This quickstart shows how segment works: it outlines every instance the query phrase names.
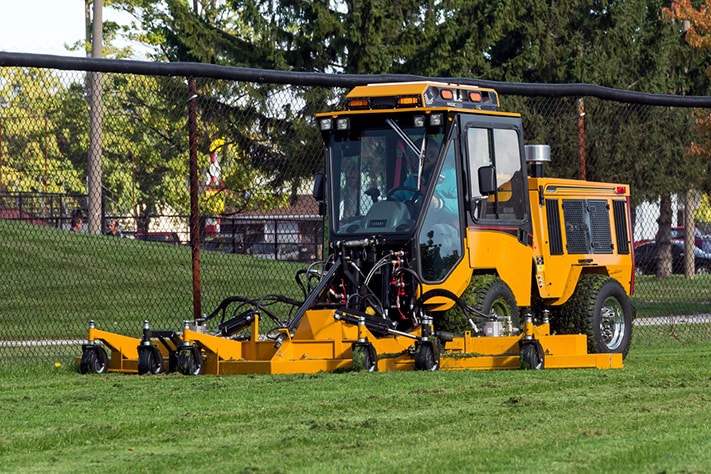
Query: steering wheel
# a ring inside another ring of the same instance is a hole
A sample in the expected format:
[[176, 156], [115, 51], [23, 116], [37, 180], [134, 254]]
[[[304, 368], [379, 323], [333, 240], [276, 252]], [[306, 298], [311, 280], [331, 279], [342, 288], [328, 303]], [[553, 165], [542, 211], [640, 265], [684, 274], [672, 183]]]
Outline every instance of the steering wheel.
[[[410, 186], [398, 186], [388, 191], [386, 196], [388, 200], [393, 200], [403, 202], [407, 208], [409, 212], [412, 219], [414, 220], [418, 214], [419, 200], [422, 195], [420, 190], [414, 187]], [[413, 193], [411, 197], [407, 199], [400, 200], [393, 197], [395, 193], [400, 191], [408, 193]]]
[[412, 196], [408, 199], [403, 199], [402, 201], [408, 201], [415, 202], [420, 195], [420, 190], [414, 187], [410, 186], [398, 186], [393, 188], [388, 191], [386, 196], [388, 200], [396, 200], [400, 201], [401, 200], [393, 197], [394, 194], [400, 191], [412, 193]]

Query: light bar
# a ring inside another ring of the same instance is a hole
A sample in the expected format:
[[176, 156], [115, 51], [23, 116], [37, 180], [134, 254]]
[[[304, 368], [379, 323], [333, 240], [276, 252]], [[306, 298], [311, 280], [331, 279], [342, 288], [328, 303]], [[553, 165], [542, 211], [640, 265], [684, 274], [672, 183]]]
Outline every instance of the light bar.
[[352, 110], [357, 109], [366, 109], [370, 108], [370, 100], [367, 98], [356, 98], [352, 99], [348, 99], [346, 103], [347, 108]]
[[397, 105], [402, 107], [403, 106], [411, 106], [416, 107], [420, 106], [420, 97], [418, 96], [405, 96], [403, 97], [399, 97], [397, 101]]

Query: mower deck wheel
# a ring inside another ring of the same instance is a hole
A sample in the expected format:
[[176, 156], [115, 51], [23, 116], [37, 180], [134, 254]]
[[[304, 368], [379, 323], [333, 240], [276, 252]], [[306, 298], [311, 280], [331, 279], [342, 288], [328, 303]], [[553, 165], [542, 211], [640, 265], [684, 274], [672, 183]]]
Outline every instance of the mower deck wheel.
[[368, 342], [353, 345], [352, 352], [352, 364], [353, 370], [358, 371], [376, 372], [378, 369], [378, 363], [377, 354], [372, 344]]
[[159, 349], [154, 346], [139, 346], [138, 351], [139, 355], [138, 364], [138, 372], [140, 376], [147, 373], [155, 374], [159, 374], [163, 372], [163, 357]]
[[93, 373], [98, 374], [106, 373], [108, 368], [109, 358], [104, 348], [98, 345], [90, 344], [84, 345], [82, 356], [80, 363], [80, 372], [83, 374]]
[[415, 369], [423, 371], [439, 371], [440, 361], [439, 351], [436, 345], [431, 342], [421, 342], [417, 348], [415, 354]]
[[177, 371], [184, 375], [200, 375], [203, 371], [203, 364], [204, 366], [202, 355], [200, 349], [195, 344], [187, 348], [183, 348], [177, 351]]

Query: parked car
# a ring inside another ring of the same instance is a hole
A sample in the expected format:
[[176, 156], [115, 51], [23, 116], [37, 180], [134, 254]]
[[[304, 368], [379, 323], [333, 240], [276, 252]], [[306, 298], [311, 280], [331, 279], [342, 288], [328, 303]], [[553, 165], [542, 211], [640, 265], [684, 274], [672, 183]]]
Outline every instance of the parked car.
[[176, 232], [150, 232], [146, 234], [142, 233], [136, 233], [134, 237], [137, 240], [141, 240], [157, 242], [161, 242], [179, 245], [181, 244], [181, 240]]
[[[710, 244], [711, 246], [711, 236], [704, 236], [698, 228], [694, 228], [694, 244], [698, 247], [708, 253]], [[686, 228], [682, 226], [676, 226], [671, 228], [671, 240], [675, 242], [684, 243]], [[634, 247], [637, 248], [642, 245], [657, 241], [659, 236], [658, 231], [653, 240], [639, 240], [634, 243]]]
[[202, 249], [207, 250], [218, 251], [226, 253], [244, 253], [244, 244], [231, 235], [217, 235], [205, 238], [201, 246]]
[[250, 246], [247, 251], [247, 254], [259, 258], [267, 259], [288, 260], [294, 261], [299, 259], [299, 248], [297, 244], [285, 243], [276, 244], [274, 243], [257, 243]]
[[[639, 274], [656, 274], [657, 266], [657, 257], [659, 250], [659, 244], [655, 242], [649, 242], [639, 246], [634, 250], [635, 264], [635, 271]], [[685, 266], [684, 247], [683, 242], [673, 241], [671, 246], [672, 266], [672, 273], [677, 274], [683, 274]], [[695, 267], [696, 274], [711, 274], [711, 253], [705, 252], [696, 246], [694, 247]]]
[[[671, 237], [672, 241], [684, 242], [686, 230], [685, 227], [671, 227]], [[694, 228], [694, 242], [695, 246], [701, 248], [703, 236], [701, 232], [698, 228]]]

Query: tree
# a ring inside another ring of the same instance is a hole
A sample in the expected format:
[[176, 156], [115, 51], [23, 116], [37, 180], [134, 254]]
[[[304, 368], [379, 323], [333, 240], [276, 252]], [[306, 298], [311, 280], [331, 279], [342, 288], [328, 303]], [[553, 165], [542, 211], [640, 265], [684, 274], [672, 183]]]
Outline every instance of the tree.
[[25, 68], [3, 68], [3, 77], [0, 81], [0, 95], [3, 99], [0, 105], [1, 138], [0, 187], [1, 191], [44, 193], [84, 193], [85, 169], [75, 167], [78, 156], [67, 150], [63, 139], [65, 130], [62, 118], [65, 105], [63, 98], [70, 97], [77, 88], [73, 83], [66, 87], [54, 71]]
[[[674, 0], [669, 7], [663, 9], [664, 14], [676, 24], [681, 24], [686, 42], [692, 47], [706, 53], [705, 59], [711, 51], [711, 0], [706, 0], [698, 8], [694, 7], [690, 0]], [[698, 159], [697, 163], [708, 163], [711, 156], [711, 115], [708, 110], [698, 109], [695, 114], [696, 119], [694, 131], [694, 138], [688, 151], [689, 155]], [[706, 193], [711, 192], [711, 171], [708, 166], [697, 168], [697, 186]], [[707, 65], [703, 70], [708, 78], [711, 78], [711, 70]]]
[[[225, 139], [229, 156], [241, 166], [226, 170], [223, 191], [233, 191], [225, 196], [228, 206], [234, 210], [244, 210], [245, 200], [236, 199], [238, 195], [246, 196], [245, 187], [236, 183], [249, 183], [249, 204], [263, 209], [283, 204], [282, 194], [294, 194], [303, 178], [311, 175], [321, 167], [320, 138], [311, 123], [314, 100], [321, 105], [332, 99], [332, 93], [325, 91], [316, 92], [267, 84], [252, 84], [200, 79], [197, 81], [200, 131], [199, 150], [202, 157], [208, 157], [210, 144], [217, 138]], [[158, 46], [156, 57], [165, 60], [226, 64], [250, 67], [277, 67], [284, 64], [284, 54], [270, 46], [269, 39], [258, 29], [264, 20], [255, 18], [252, 10], [259, 7], [246, 2], [239, 11], [230, 10], [226, 2], [195, 1], [192, 8], [184, 1], [168, 0], [159, 4], [140, 1], [117, 1], [112, 4], [137, 16], [144, 33], [140, 37]], [[268, 186], [257, 195], [251, 183], [258, 174]], [[164, 101], [175, 101], [176, 97], [164, 96]], [[218, 194], [212, 193], [212, 199], [217, 199]], [[240, 169], [243, 176], [236, 175]]]

